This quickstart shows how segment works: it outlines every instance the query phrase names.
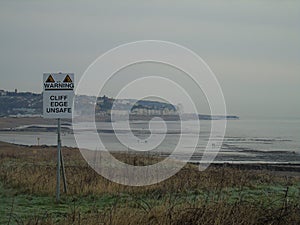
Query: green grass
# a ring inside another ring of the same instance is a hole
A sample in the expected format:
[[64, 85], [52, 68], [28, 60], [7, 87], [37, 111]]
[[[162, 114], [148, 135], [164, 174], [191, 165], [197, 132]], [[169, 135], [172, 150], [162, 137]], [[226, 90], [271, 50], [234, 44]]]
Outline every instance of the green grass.
[[58, 205], [56, 202], [55, 196], [29, 195], [31, 194], [19, 194], [13, 189], [5, 188], [1, 182], [0, 185], [0, 224], [7, 224], [10, 217], [11, 219], [10, 224], [18, 224], [27, 220], [31, 218], [41, 218], [49, 216], [58, 220], [65, 217], [75, 211], [79, 211], [83, 213], [89, 213], [94, 210], [95, 211], [102, 210], [111, 206], [119, 199], [119, 196], [114, 195], [99, 195], [95, 196], [91, 195], [85, 196], [64, 196], [62, 193], [62, 197], [60, 202]]
[[[280, 185], [262, 185], [254, 187], [232, 188], [226, 188], [219, 191], [198, 190], [186, 192], [169, 194], [162, 196], [156, 192], [145, 194], [125, 194], [127, 193], [113, 195], [109, 194], [78, 196], [80, 195], [72, 196], [62, 194], [61, 202], [58, 205], [55, 200], [55, 196], [26, 194], [19, 194], [16, 190], [5, 187], [0, 182], [0, 224], [7, 224], [10, 219], [10, 225], [17, 224], [22, 224], [29, 221], [42, 221], [49, 218], [55, 223], [71, 215], [75, 215], [79, 212], [84, 215], [101, 212], [118, 204], [118, 207], [122, 207], [140, 208], [146, 211], [164, 204], [172, 198], [176, 199], [177, 204], [189, 203], [194, 204], [200, 201], [205, 202], [205, 201], [212, 202], [225, 201], [230, 204], [234, 204], [238, 202], [250, 203], [263, 202], [265, 207], [277, 205], [279, 206], [286, 200], [285, 195], [286, 195], [287, 187]], [[290, 201], [299, 199], [300, 193], [300, 185], [289, 186], [286, 198]]]
[[[6, 146], [0, 149], [0, 224], [49, 225], [89, 224], [93, 225], [104, 224], [215, 224], [300, 224], [300, 177], [275, 175], [267, 171], [245, 171], [229, 168], [210, 168], [203, 172], [199, 172], [197, 167], [189, 164], [173, 177], [157, 184], [143, 187], [129, 187], [110, 182], [93, 171], [81, 157], [80, 153], [73, 149], [64, 149], [66, 164], [66, 169], [68, 188], [68, 194], [61, 193], [61, 201], [57, 205], [55, 198], [56, 173], [55, 168], [56, 149], [42, 149], [23, 147], [17, 149], [13, 146]], [[148, 158], [134, 156], [143, 164]], [[132, 157], [118, 155], [122, 159], [131, 161]]]

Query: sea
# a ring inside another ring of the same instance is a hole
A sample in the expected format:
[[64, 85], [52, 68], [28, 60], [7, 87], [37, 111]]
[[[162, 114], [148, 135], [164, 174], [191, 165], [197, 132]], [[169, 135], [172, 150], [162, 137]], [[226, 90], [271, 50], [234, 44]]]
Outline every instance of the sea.
[[[200, 120], [200, 133], [197, 132], [197, 123], [193, 121], [161, 121], [159, 120], [150, 122], [146, 121], [131, 121], [128, 128], [128, 122], [124, 121], [110, 122], [96, 122], [96, 130], [92, 129], [93, 124], [87, 122], [83, 122], [74, 124], [77, 128], [73, 133], [71, 124], [62, 124], [62, 130], [61, 137], [63, 146], [79, 147], [74, 137], [74, 133], [79, 137], [80, 145], [88, 149], [98, 151], [102, 150], [115, 151], [125, 151], [130, 152], [139, 151], [143, 151], [150, 146], [151, 148], [147, 149], [147, 153], [166, 155], [171, 155], [178, 143], [181, 139], [181, 147], [180, 154], [174, 156], [179, 158], [187, 152], [195, 151], [189, 161], [194, 162], [200, 161], [206, 150], [211, 128], [211, 120]], [[218, 140], [221, 147], [213, 162], [227, 163], [300, 163], [300, 119], [241, 119], [237, 120], [227, 120], [226, 133], [223, 139]], [[57, 134], [55, 131], [47, 132], [42, 132], [37, 129], [33, 131], [25, 128], [35, 127], [35, 128], [48, 126], [50, 125], [32, 124], [32, 125], [20, 127], [14, 130], [0, 131], [0, 141], [24, 145], [57, 145]], [[94, 140], [95, 134], [99, 137], [100, 142]], [[197, 138], [196, 144], [192, 143]], [[182, 134], [184, 138], [180, 139]], [[185, 127], [184, 131], [181, 127]]]

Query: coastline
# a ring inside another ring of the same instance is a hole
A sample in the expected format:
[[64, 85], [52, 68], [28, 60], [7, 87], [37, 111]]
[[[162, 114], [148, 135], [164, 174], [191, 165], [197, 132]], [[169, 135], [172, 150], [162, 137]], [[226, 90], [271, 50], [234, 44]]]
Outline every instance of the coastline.
[[[232, 134], [225, 138], [223, 142], [222, 148], [215, 159], [213, 163], [217, 167], [227, 165], [231, 167], [264, 169], [279, 171], [299, 171], [300, 157], [297, 141], [295, 143], [290, 137], [268, 136], [270, 134], [266, 132], [266, 136], [235, 136]], [[0, 130], [1, 140], [10, 143], [20, 145], [24, 144], [28, 146], [40, 144], [51, 145], [56, 145], [56, 129], [57, 124], [55, 119], [50, 119], [46, 120], [42, 118], [0, 118]], [[113, 152], [118, 151], [127, 151], [127, 148], [120, 148], [112, 143], [118, 140], [110, 138], [114, 136], [114, 132], [108, 124], [103, 122], [97, 132], [104, 137], [109, 137], [107, 144], [108, 149]], [[74, 138], [70, 120], [62, 120], [63, 145], [76, 148], [77, 144]], [[203, 155], [203, 145], [197, 148], [192, 158], [190, 159], [190, 163], [199, 164]], [[136, 127], [140, 127], [143, 123], [147, 124], [147, 121], [137, 123], [132, 129], [132, 132], [143, 137], [149, 135], [148, 129], [136, 129]], [[154, 149], [153, 153], [159, 154], [163, 157], [166, 157], [170, 154], [158, 148], [156, 152]], [[180, 134], [177, 130], [171, 129], [166, 135], [176, 135]], [[123, 130], [117, 130], [121, 134], [125, 134], [129, 131]], [[174, 156], [178, 159], [182, 158], [181, 153]], [[92, 150], [96, 148], [91, 144], [88, 148]], [[261, 145], [256, 148], [255, 144]], [[277, 144], [272, 146], [272, 143]], [[182, 153], [184, 155], [184, 148]]]
[[[209, 166], [209, 168], [215, 168], [219, 169], [223, 168], [227, 168], [239, 170], [267, 171], [271, 172], [278, 175], [289, 176], [293, 176], [300, 177], [300, 163], [286, 162], [288, 163], [262, 162], [237, 162], [231, 161], [233, 162], [212, 162]], [[0, 141], [0, 147], [1, 151], [8, 151], [14, 149], [21, 149], [27, 151], [35, 151], [39, 150], [43, 151], [47, 151], [47, 149], [56, 149], [56, 145], [39, 145], [41, 146], [34, 145], [30, 145], [14, 144], [6, 142]], [[80, 152], [78, 148], [63, 146], [63, 149], [68, 149], [68, 151], [76, 151]], [[186, 164], [200, 166], [202, 165], [198, 162], [191, 161]], [[148, 155], [141, 153], [130, 153], [128, 154], [133, 154], [138, 156], [147, 157]], [[126, 155], [129, 152], [114, 152], [114, 154]], [[151, 155], [163, 159], [165, 156], [156, 155]]]

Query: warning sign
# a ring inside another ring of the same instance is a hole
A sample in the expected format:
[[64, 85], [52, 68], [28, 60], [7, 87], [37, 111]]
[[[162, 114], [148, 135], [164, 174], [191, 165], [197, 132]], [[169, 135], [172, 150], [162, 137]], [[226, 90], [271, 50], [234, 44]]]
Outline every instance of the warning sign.
[[43, 76], [43, 118], [72, 118], [72, 110], [74, 94], [74, 73], [44, 73]]
[[55, 82], [52, 76], [53, 75], [49, 75], [46, 81], [46, 83], [50, 83], [48, 82], [53, 83]]
[[69, 83], [73, 83], [73, 82], [69, 75], [67, 75], [64, 80], [63, 82]]

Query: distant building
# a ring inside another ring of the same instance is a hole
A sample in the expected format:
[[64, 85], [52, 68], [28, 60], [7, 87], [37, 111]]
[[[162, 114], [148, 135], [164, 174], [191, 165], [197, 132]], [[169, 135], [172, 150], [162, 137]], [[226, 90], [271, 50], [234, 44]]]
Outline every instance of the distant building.
[[129, 111], [127, 110], [118, 110], [112, 109], [111, 111], [110, 109], [110, 114], [112, 114], [116, 116], [124, 116], [129, 115]]
[[6, 96], [7, 94], [7, 92], [3, 90], [0, 90], [0, 96]]

